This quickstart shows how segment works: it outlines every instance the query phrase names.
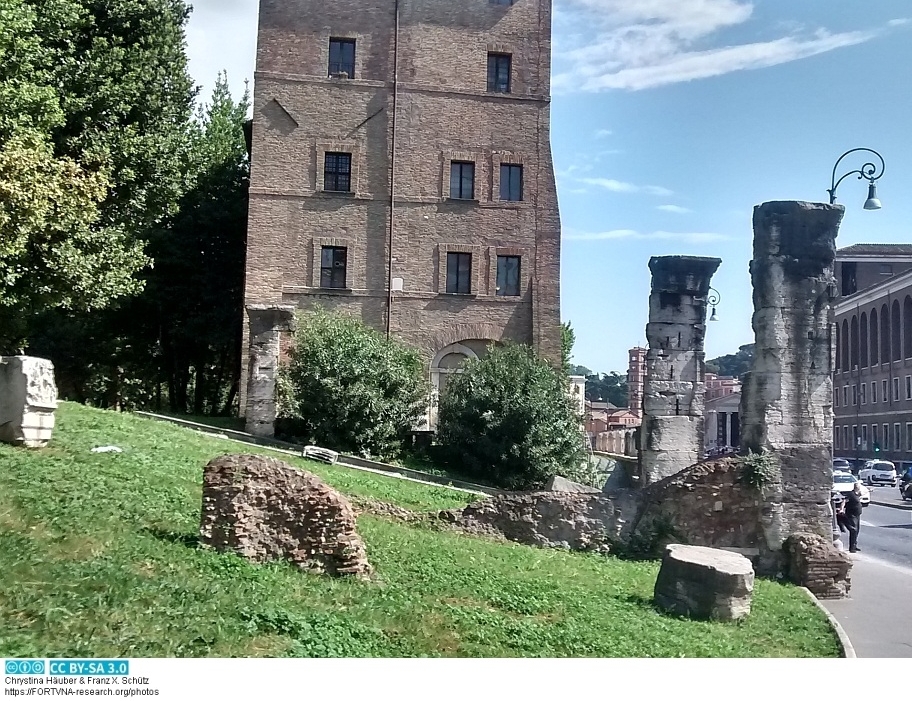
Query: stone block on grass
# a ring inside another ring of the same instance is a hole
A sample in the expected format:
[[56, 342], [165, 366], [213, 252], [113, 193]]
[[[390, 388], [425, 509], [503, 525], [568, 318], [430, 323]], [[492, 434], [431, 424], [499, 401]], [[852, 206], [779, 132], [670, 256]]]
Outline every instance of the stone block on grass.
[[666, 548], [654, 591], [655, 603], [663, 610], [697, 619], [732, 621], [746, 617], [750, 613], [754, 580], [754, 572], [750, 560], [740, 554], [708, 547], [673, 544]]

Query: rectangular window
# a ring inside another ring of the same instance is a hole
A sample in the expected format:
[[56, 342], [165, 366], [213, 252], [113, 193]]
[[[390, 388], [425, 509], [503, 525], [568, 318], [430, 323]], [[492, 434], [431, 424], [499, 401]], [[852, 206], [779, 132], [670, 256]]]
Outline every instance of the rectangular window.
[[912, 423], [906, 423], [906, 452], [912, 452]]
[[858, 386], [853, 384], [852, 389], [852, 404], [853, 406], [857, 405], [858, 401]]
[[849, 428], [847, 425], [843, 427], [843, 448], [850, 448], [849, 433]]
[[471, 294], [471, 254], [467, 253], [447, 253], [447, 271], [446, 292], [453, 294]]
[[889, 402], [888, 380], [884, 379], [882, 381], [882, 389], [881, 398], [882, 396], [881, 402]]
[[834, 427], [833, 444], [836, 449], [840, 448], [840, 435], [838, 427]]
[[347, 248], [343, 247], [329, 246], [323, 246], [321, 252], [321, 271], [320, 284], [321, 288], [342, 289], [346, 288], [347, 254]]
[[839, 394], [838, 387], [837, 389], [834, 393], [834, 407], [837, 408], [840, 406], [839, 398]]
[[863, 424], [861, 428], [862, 450], [868, 450], [868, 426]]
[[890, 451], [890, 441], [889, 424], [882, 424], [883, 438], [881, 447], [883, 451]]
[[852, 447], [857, 448], [860, 444], [860, 437], [857, 425], [852, 425]]
[[474, 180], [475, 164], [472, 162], [458, 161], [451, 161], [451, 168], [450, 193], [450, 199], [466, 199], [470, 200], [474, 198]]
[[900, 399], [900, 381], [898, 377], [893, 379], [893, 401], [897, 403]]
[[901, 424], [895, 423], [893, 426], [893, 432], [894, 450], [898, 452], [902, 450], [902, 443]]
[[847, 386], [843, 386], [842, 399], [843, 399], [842, 404], [844, 406], [849, 406], [848, 397], [848, 386], [846, 385]]
[[508, 93], [511, 91], [510, 73], [511, 73], [511, 54], [489, 53], [488, 58], [487, 92]]
[[880, 443], [879, 428], [877, 424], [872, 424], [871, 428], [872, 434], [872, 446], [874, 449], [878, 449], [881, 447]]
[[501, 164], [500, 169], [500, 199], [504, 201], [522, 201], [523, 197], [523, 169], [522, 165], [507, 164]]
[[880, 264], [880, 275], [891, 276], [893, 273], [892, 264]]
[[861, 383], [859, 387], [860, 395], [860, 404], [864, 405], [867, 403], [866, 398], [866, 387], [867, 387], [866, 383]]
[[521, 256], [497, 256], [497, 265], [496, 296], [520, 296]]
[[905, 378], [906, 396], [906, 400], [912, 400], [912, 375], [907, 375]]
[[339, 77], [345, 76], [351, 79], [355, 77], [355, 39], [336, 39], [330, 38], [328, 75]]
[[877, 382], [875, 381], [871, 383], [871, 403], [877, 403]]
[[324, 190], [335, 192], [350, 192], [351, 188], [351, 154], [327, 152], [325, 155], [324, 170]]

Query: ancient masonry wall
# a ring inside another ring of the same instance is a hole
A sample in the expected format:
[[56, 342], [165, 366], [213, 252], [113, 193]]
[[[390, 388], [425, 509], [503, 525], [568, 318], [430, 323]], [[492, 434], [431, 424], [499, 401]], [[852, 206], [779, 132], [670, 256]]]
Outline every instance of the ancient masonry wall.
[[721, 259], [689, 256], [651, 257], [649, 264], [652, 275], [652, 289], [649, 302], [649, 322], [646, 328], [648, 344], [643, 400], [643, 421], [641, 431], [640, 468], [643, 484], [650, 484], [679, 472], [698, 461], [702, 455], [704, 412], [704, 345], [706, 314], [706, 300], [712, 276], [721, 263]]
[[[741, 401], [742, 447], [753, 451], [770, 450], [776, 458], [781, 475], [764, 489], [763, 528], [769, 559], [782, 557], [782, 544], [791, 533], [804, 532], [830, 537], [829, 499], [832, 481], [832, 330], [833, 318], [835, 241], [844, 211], [843, 206], [790, 201], [765, 203], [754, 208], [754, 253], [750, 268], [753, 286], [756, 351], [752, 368], [743, 387]], [[771, 560], [767, 565], [771, 569], [782, 569]]]
[[294, 330], [294, 306], [281, 306], [251, 305], [247, 307], [249, 335], [247, 376], [246, 407], [246, 430], [254, 435], [271, 437], [275, 434], [276, 406], [275, 394], [282, 333]]

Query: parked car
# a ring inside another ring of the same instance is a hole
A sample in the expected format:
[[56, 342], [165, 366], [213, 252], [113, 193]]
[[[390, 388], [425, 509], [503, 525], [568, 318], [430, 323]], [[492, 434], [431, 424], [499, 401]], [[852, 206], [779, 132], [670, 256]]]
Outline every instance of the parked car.
[[852, 465], [848, 459], [844, 458], [833, 458], [832, 465], [834, 471], [838, 470], [846, 472], [851, 472]]
[[[857, 478], [849, 472], [841, 471], [834, 471], [832, 491], [842, 494], [853, 490], [855, 484], [860, 482]], [[861, 500], [862, 506], [866, 506], [870, 504], [870, 492], [868, 488], [862, 484], [860, 501]]]
[[888, 461], [874, 460], [867, 462], [858, 475], [859, 480], [870, 486], [878, 484], [892, 486], [896, 486], [897, 480], [897, 476], [895, 467], [893, 463]]

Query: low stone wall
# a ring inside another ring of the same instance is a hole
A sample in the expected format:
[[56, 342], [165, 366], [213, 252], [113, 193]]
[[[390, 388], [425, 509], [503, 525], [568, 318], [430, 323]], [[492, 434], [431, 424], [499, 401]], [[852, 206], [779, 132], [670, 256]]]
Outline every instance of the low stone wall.
[[623, 490], [610, 494], [596, 494], [561, 492], [512, 493], [494, 497], [463, 508], [440, 512], [439, 517], [444, 521], [466, 532], [492, 536], [539, 547], [554, 547], [574, 550], [608, 552], [611, 543], [623, 542], [629, 539], [638, 507], [638, 493], [634, 490]]
[[656, 547], [663, 547], [665, 541], [732, 550], [755, 560], [760, 553], [759, 543], [763, 540], [761, 492], [741, 483], [739, 460], [735, 457], [725, 457], [696, 464], [679, 473], [651, 485], [644, 490], [643, 509], [637, 521], [636, 532], [640, 539], [657, 538]]

